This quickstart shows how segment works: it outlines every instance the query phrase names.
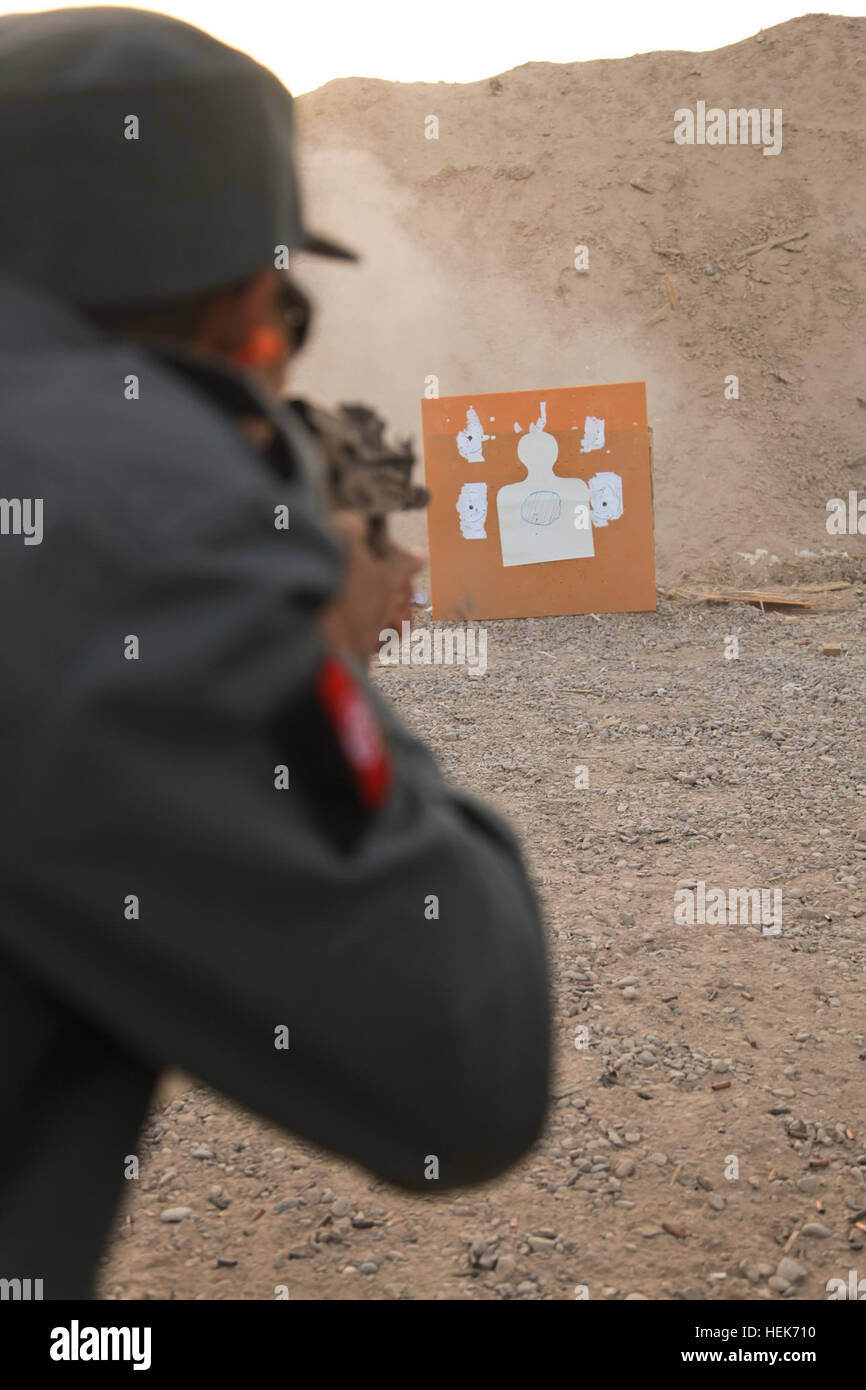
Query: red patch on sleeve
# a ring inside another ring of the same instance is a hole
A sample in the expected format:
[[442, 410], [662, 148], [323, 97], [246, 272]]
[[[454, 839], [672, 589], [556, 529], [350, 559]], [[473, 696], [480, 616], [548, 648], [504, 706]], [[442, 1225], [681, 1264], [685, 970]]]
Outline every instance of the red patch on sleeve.
[[335, 657], [327, 657], [320, 668], [316, 681], [316, 691], [321, 704], [334, 730], [346, 761], [353, 775], [362, 803], [370, 810], [376, 810], [385, 799], [392, 781], [392, 767], [381, 728], [363, 688], [356, 680], [347, 666]]

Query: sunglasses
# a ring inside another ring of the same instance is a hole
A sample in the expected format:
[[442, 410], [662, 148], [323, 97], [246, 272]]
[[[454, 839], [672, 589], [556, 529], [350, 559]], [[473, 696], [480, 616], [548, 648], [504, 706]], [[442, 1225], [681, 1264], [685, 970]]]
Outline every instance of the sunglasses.
[[309, 334], [313, 311], [312, 302], [294, 281], [285, 275], [282, 282], [279, 298], [279, 308], [293, 351], [298, 352], [303, 346]]

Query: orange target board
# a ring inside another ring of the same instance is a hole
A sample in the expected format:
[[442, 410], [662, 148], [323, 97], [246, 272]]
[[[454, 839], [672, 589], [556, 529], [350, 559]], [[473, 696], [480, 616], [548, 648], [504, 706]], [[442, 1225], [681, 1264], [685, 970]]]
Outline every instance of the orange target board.
[[426, 484], [431, 496], [428, 512], [433, 617], [448, 621], [651, 610], [656, 609], [650, 443], [644, 382], [445, 397], [422, 400]]

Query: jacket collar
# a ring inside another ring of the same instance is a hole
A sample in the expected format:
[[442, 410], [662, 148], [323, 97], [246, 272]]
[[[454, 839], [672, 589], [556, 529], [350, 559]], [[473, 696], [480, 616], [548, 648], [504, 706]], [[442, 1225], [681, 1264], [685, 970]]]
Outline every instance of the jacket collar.
[[[318, 472], [309, 434], [285, 404], [264, 398], [245, 375], [219, 360], [177, 345], [154, 340], [127, 340], [135, 350], [148, 352], [158, 363], [231, 420], [236, 428], [248, 419], [268, 422], [272, 434], [261, 452], [272, 469], [283, 476], [295, 477], [299, 468], [316, 488]], [[39, 288], [0, 272], [0, 354], [92, 350], [117, 345], [76, 313], [73, 308]]]
[[44, 291], [23, 281], [0, 272], [0, 353], [48, 350], [66, 347], [84, 347], [97, 341], [98, 336], [95, 330], [76, 314], [74, 310]]
[[[305, 454], [298, 437], [298, 425], [286, 401], [273, 400], [260, 393], [246, 374], [238, 371], [215, 356], [205, 355], [178, 344], [143, 340], [138, 343], [175, 376], [180, 376], [192, 390], [205, 398], [234, 424], [276, 473], [290, 477], [297, 473], [299, 447]], [[311, 469], [309, 457], [302, 462], [309, 479], [317, 470]], [[254, 442], [259, 431], [263, 431], [259, 443]]]
[[123, 341], [136, 350], [147, 352], [175, 374], [179, 374], [191, 385], [209, 396], [231, 415], [246, 413], [272, 415], [276, 408], [262, 398], [246, 377], [217, 358], [157, 339], [140, 338], [130, 339], [109, 338], [79, 315], [74, 308], [40, 288], [0, 272], [0, 352], [17, 352], [34, 350], [79, 349], [114, 346]]

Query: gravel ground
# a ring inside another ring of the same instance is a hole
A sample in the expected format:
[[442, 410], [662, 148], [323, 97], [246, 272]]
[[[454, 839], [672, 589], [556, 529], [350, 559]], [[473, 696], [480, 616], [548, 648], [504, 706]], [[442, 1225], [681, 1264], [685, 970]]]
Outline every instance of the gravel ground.
[[[662, 597], [658, 613], [489, 623], [486, 674], [458, 666], [379, 667], [375, 678], [412, 727], [432, 744], [447, 772], [501, 809], [518, 828], [545, 904], [553, 974], [555, 1075], [546, 1133], [520, 1166], [494, 1184], [457, 1195], [409, 1197], [246, 1114], [188, 1078], [174, 1077], [158, 1098], [141, 1141], [141, 1178], [131, 1183], [101, 1275], [101, 1296], [109, 1298], [248, 1299], [824, 1299], [828, 1279], [866, 1278], [866, 929], [866, 768], [863, 568], [852, 562], [846, 586], [809, 594], [815, 607], [795, 613]], [[778, 936], [754, 922], [689, 924], [675, 920], [676, 893], [702, 883], [709, 888], [780, 890], [783, 918]]]

